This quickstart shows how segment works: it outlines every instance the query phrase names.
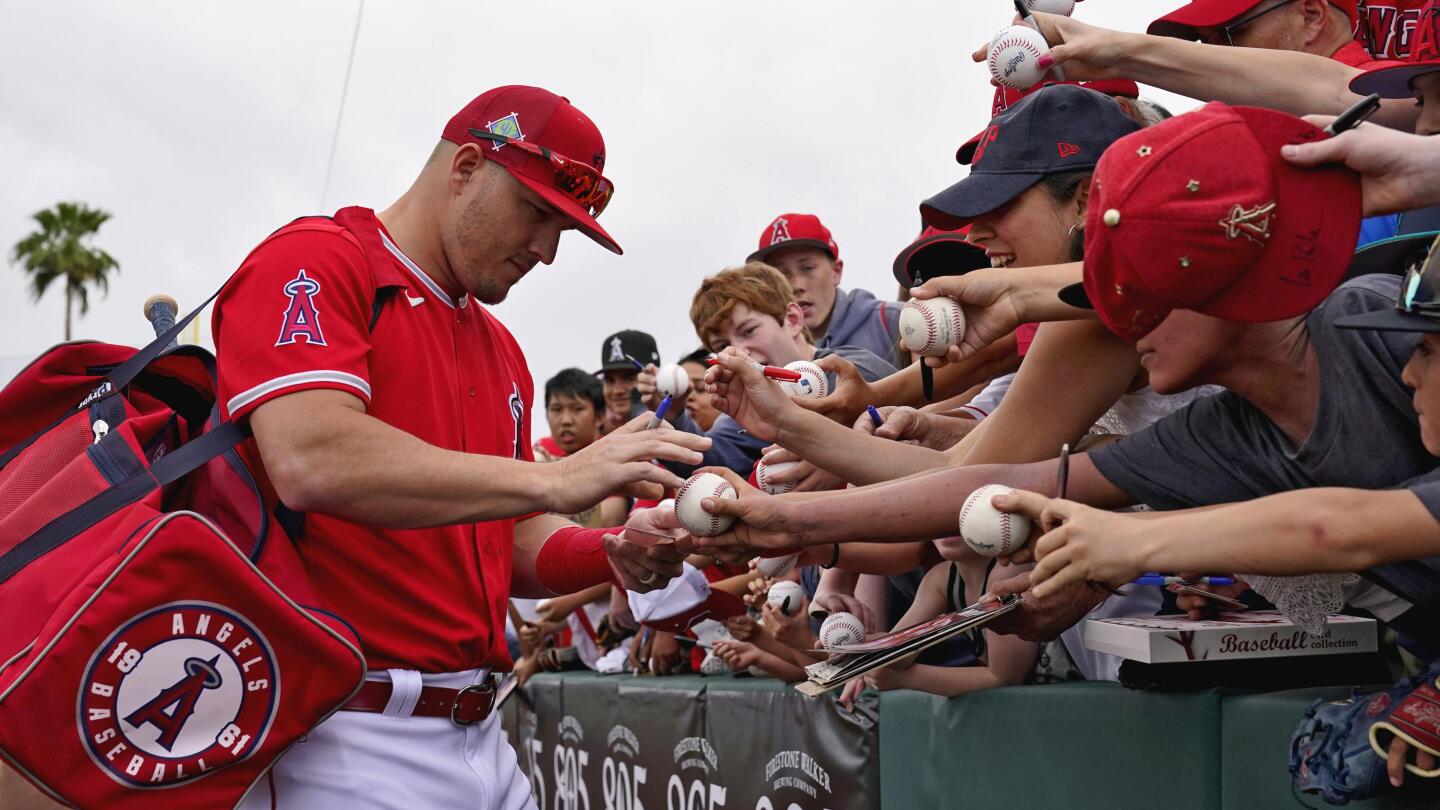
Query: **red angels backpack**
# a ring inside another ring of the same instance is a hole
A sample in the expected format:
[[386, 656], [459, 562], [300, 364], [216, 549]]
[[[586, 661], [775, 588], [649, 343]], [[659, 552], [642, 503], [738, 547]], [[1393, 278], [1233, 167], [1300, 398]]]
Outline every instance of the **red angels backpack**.
[[44, 353], [0, 391], [0, 757], [52, 798], [81, 808], [232, 807], [265, 775], [277, 756], [351, 697], [362, 683], [365, 665], [357, 637], [339, 618], [323, 611], [290, 540], [271, 517], [251, 476], [233, 449], [247, 434], [235, 423], [217, 423], [213, 356], [194, 346], [166, 349], [199, 309], [142, 350], [96, 342], [65, 343]]

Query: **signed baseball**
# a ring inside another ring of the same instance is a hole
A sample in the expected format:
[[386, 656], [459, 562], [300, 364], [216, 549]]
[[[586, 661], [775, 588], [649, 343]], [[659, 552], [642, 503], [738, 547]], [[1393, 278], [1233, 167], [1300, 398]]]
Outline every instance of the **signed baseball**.
[[802, 379], [797, 382], [780, 382], [781, 388], [792, 395], [810, 398], [824, 398], [828, 393], [828, 380], [823, 370], [813, 362], [807, 361], [795, 361], [788, 364], [783, 368], [802, 374]]
[[1049, 13], [1066, 16], [1071, 16], [1075, 8], [1075, 0], [1025, 0], [1025, 5], [1027, 9], [1033, 12]]
[[755, 569], [765, 576], [772, 578], [782, 576], [793, 570], [799, 557], [798, 552], [778, 557], [763, 557], [755, 559]]
[[931, 299], [910, 299], [902, 309], [899, 321], [901, 344], [909, 351], [926, 356], [944, 356], [950, 346], [959, 344], [964, 337], [965, 323], [964, 313], [958, 302], [944, 296]]
[[1002, 512], [992, 505], [993, 496], [1014, 492], [1009, 486], [992, 484], [977, 488], [965, 501], [959, 515], [959, 532], [966, 544], [978, 554], [988, 557], [995, 557], [1010, 554], [1024, 546], [1030, 531], [1030, 519], [1023, 514]]
[[862, 622], [854, 615], [847, 612], [837, 612], [825, 619], [821, 626], [818, 637], [821, 647], [830, 648], [840, 645], [856, 644], [861, 643], [865, 640], [865, 632]]
[[690, 391], [690, 379], [688, 373], [681, 365], [671, 364], [660, 367], [656, 372], [656, 387], [662, 396], [683, 397]]
[[1002, 85], [1018, 89], [1028, 89], [1041, 81], [1047, 71], [1038, 66], [1038, 59], [1049, 52], [1049, 45], [1041, 33], [1027, 26], [1015, 25], [1004, 30], [991, 41], [987, 63], [993, 79]]
[[678, 520], [693, 536], [706, 537], [718, 535], [726, 531], [735, 520], [732, 515], [715, 515], [704, 510], [701, 505], [703, 499], [709, 497], [732, 499], [737, 497], [736, 492], [725, 479], [714, 473], [703, 472], [693, 475], [682, 486], [675, 497], [675, 509]]
[[791, 461], [785, 461], [773, 463], [768, 463], [762, 459], [756, 466], [756, 480], [759, 488], [771, 495], [780, 495], [791, 491], [795, 486], [793, 482], [779, 483], [774, 482], [772, 478], [776, 473], [781, 473], [794, 467], [799, 462]]
[[782, 580], [771, 585], [767, 595], [767, 602], [775, 607], [787, 616], [795, 615], [800, 609], [805, 596], [803, 588], [797, 582], [786, 580]]

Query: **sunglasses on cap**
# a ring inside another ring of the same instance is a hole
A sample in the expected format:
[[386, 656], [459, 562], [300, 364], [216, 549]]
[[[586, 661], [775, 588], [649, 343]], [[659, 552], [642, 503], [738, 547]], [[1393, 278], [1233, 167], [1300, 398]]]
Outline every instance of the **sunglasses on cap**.
[[469, 133], [476, 138], [514, 147], [548, 161], [553, 171], [554, 186], [586, 210], [591, 217], [598, 217], [608, 204], [614, 193], [614, 184], [590, 165], [565, 157], [543, 146], [470, 127]]
[[1396, 304], [1396, 309], [1401, 312], [1435, 318], [1440, 316], [1440, 235], [1431, 244], [1424, 258], [1411, 264], [1403, 278], [1400, 295]]

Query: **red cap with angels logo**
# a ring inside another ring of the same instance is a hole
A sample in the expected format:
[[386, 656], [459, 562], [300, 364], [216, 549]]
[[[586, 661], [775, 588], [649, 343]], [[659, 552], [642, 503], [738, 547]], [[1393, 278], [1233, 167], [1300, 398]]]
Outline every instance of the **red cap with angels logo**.
[[838, 259], [838, 248], [830, 232], [814, 214], [786, 213], [775, 218], [760, 235], [759, 248], [747, 257], [747, 262], [763, 261], [772, 253], [783, 248], [807, 246], [817, 248], [829, 254], [834, 261]]
[[618, 254], [623, 253], [620, 247], [588, 210], [558, 185], [554, 166], [545, 158], [502, 143], [475, 137], [472, 129], [544, 147], [564, 159], [588, 165], [598, 172], [604, 172], [606, 150], [601, 133], [591, 119], [563, 97], [537, 87], [511, 85], [492, 89], [475, 98], [449, 120], [442, 133], [442, 139], [457, 144], [475, 143], [481, 147], [485, 158], [504, 167], [518, 180], [543, 198], [572, 222], [577, 229], [602, 246]]
[[1248, 322], [1279, 320], [1305, 313], [1326, 297], [1345, 276], [1361, 219], [1360, 177], [1344, 167], [1298, 168], [1280, 158], [1281, 146], [1325, 139], [1323, 131], [1294, 116], [1267, 109], [1229, 106], [1216, 102], [1115, 141], [1096, 167], [1086, 214], [1084, 283], [1066, 288], [1060, 297], [1075, 306], [1093, 306], [1108, 329], [1126, 340], [1139, 340], [1175, 309], [1187, 309], [1226, 320]]
[[1367, 71], [1354, 77], [1349, 84], [1350, 91], [1359, 95], [1378, 93], [1385, 98], [1411, 98], [1414, 92], [1411, 86], [1414, 79], [1422, 74], [1440, 71], [1440, 2], [1430, 0], [1422, 9], [1411, 33], [1410, 50], [1406, 64], [1390, 66]]

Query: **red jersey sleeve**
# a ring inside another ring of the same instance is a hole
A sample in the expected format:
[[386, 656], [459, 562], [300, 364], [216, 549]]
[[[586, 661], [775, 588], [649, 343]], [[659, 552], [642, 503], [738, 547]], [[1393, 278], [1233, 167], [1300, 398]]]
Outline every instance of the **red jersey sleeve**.
[[212, 324], [218, 364], [219, 400], [226, 416], [239, 421], [269, 399], [303, 390], [332, 389], [353, 393], [369, 405], [371, 390], [368, 363], [370, 348], [369, 324], [376, 286], [359, 246], [346, 233], [324, 229], [304, 229], [278, 234], [255, 249], [225, 286], [216, 303]]

